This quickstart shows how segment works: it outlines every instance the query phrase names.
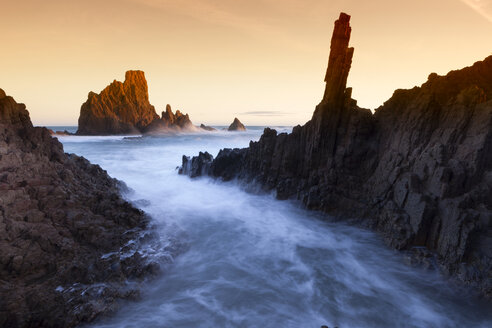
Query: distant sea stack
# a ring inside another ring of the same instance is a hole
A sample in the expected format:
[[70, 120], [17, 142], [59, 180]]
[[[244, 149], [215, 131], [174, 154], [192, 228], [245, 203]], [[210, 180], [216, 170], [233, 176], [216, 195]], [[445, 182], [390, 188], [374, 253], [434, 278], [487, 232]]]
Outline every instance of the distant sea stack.
[[228, 128], [228, 131], [246, 131], [246, 129], [244, 125], [240, 122], [238, 118], [234, 118], [234, 120]]
[[[141, 238], [148, 233], [146, 229], [148, 219], [145, 214], [121, 198], [120, 191], [125, 185], [111, 177], [97, 165], [92, 165], [85, 159], [72, 154], [65, 154], [62, 146], [45, 128], [33, 127], [26, 106], [17, 102], [0, 89], [0, 302], [0, 327], [72, 327], [82, 322], [91, 321], [100, 314], [116, 311], [119, 299], [136, 297], [139, 291], [127, 283], [127, 279], [140, 279], [157, 271], [158, 265], [150, 259], [138, 253]], [[136, 241], [135, 247], [123, 250], [125, 245], [132, 245]]]
[[216, 131], [218, 130], [210, 126], [207, 126], [203, 124], [202, 125], [201, 123], [200, 128], [207, 131]]
[[258, 142], [251, 142], [247, 149], [222, 149], [214, 160], [206, 152], [192, 159], [183, 156], [182, 172], [195, 176], [203, 173], [227, 180], [237, 178], [258, 183], [268, 190], [275, 190], [279, 199], [298, 199], [308, 208], [322, 211], [339, 218], [360, 220], [363, 224], [381, 232], [388, 244], [397, 249], [411, 251], [416, 259], [435, 257], [442, 271], [464, 282], [476, 287], [486, 296], [492, 297], [492, 56], [469, 67], [440, 76], [431, 73], [427, 82], [410, 90], [399, 90], [373, 114], [369, 110], [358, 107], [346, 85], [354, 49], [348, 47], [351, 31], [348, 15], [342, 13], [335, 23], [326, 77], [326, 87], [322, 101], [315, 109], [312, 119], [303, 126], [296, 126], [290, 134], [277, 132], [267, 127]]
[[104, 135], [135, 134], [153, 132], [162, 129], [192, 129], [194, 128], [187, 114], [185, 115], [178, 111], [174, 114], [168, 104], [165, 112], [159, 117], [155, 110], [154, 106], [150, 104], [149, 99], [147, 82], [143, 71], [126, 71], [124, 82], [114, 81], [98, 94], [90, 91], [87, 101], [82, 105], [78, 125], [77, 135]]
[[166, 107], [166, 111], [161, 114], [161, 118], [153, 121], [148, 125], [140, 130], [142, 133], [153, 134], [157, 134], [162, 132], [177, 131], [175, 130], [184, 131], [195, 131], [196, 127], [192, 123], [190, 119], [188, 114], [183, 114], [178, 110], [174, 114], [169, 103]]

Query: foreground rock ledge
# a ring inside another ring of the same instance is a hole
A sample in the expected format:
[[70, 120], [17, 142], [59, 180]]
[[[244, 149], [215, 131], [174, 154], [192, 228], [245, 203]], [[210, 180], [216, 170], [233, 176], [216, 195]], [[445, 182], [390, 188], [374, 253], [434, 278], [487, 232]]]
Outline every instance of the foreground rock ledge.
[[427, 82], [410, 90], [399, 90], [373, 114], [368, 110], [357, 107], [346, 84], [354, 50], [348, 47], [351, 31], [348, 15], [342, 13], [335, 23], [326, 78], [326, 90], [310, 121], [303, 126], [296, 126], [290, 134], [280, 133], [267, 128], [258, 142], [251, 142], [248, 149], [222, 149], [214, 160], [207, 152], [191, 159], [184, 157], [181, 172], [194, 176], [205, 174], [227, 180], [237, 178], [258, 183], [268, 190], [275, 190], [279, 199], [295, 198], [301, 201], [307, 208], [319, 210], [341, 218], [354, 218], [381, 232], [389, 245], [399, 250], [428, 250], [435, 254], [442, 270], [456, 278], [479, 289], [484, 296], [492, 297], [492, 56], [469, 67], [441, 76], [431, 74]]
[[79, 156], [65, 154], [61, 144], [44, 128], [33, 127], [24, 104], [17, 103], [0, 89], [0, 327], [68, 327], [92, 320], [99, 315], [117, 310], [117, 299], [138, 297], [136, 282], [159, 269], [158, 264], [140, 255], [136, 248], [146, 233], [147, 217], [119, 196], [121, 184], [107, 175], [106, 171]]

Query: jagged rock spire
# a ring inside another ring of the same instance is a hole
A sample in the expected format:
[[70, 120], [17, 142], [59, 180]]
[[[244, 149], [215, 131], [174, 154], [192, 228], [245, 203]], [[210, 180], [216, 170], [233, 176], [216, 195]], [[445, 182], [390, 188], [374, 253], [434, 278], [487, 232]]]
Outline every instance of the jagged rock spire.
[[343, 106], [345, 98], [346, 85], [349, 71], [351, 66], [354, 48], [348, 48], [351, 33], [350, 20], [350, 16], [344, 13], [341, 13], [339, 19], [336, 21], [331, 41], [330, 53], [327, 71], [325, 77], [326, 87], [323, 99], [324, 102], [334, 106]]

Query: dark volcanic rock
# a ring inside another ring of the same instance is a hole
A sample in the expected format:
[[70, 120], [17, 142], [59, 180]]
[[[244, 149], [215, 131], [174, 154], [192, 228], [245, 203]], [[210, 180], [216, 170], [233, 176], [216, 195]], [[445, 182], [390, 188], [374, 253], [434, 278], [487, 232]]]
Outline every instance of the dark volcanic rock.
[[191, 177], [195, 177], [209, 174], [206, 170], [207, 170], [212, 162], [213, 156], [207, 152], [204, 153], [200, 151], [198, 156], [191, 159], [185, 156], [182, 157], [182, 166], [179, 170], [179, 174], [185, 174]]
[[347, 47], [350, 36], [349, 15], [342, 14], [335, 24], [326, 78], [326, 91], [311, 120], [304, 125], [295, 127], [290, 135], [267, 128], [258, 142], [251, 142], [249, 148], [221, 151], [209, 167], [201, 170], [212, 176], [226, 179], [238, 178], [259, 183], [267, 189], [274, 189], [279, 199], [294, 198], [301, 200], [308, 208], [320, 210], [335, 216], [358, 219], [381, 232], [389, 244], [398, 249], [426, 248], [435, 253], [444, 271], [465, 282], [477, 286], [487, 297], [492, 294], [492, 56], [469, 67], [441, 76], [432, 73], [427, 82], [410, 90], [397, 90], [391, 98], [373, 114], [368, 110], [359, 108], [351, 97], [351, 89], [345, 87], [354, 49]]
[[210, 126], [207, 126], [203, 124], [202, 125], [201, 123], [200, 128], [207, 131], [216, 131], [218, 130]]
[[234, 120], [228, 128], [228, 131], [246, 131], [246, 129], [244, 125], [240, 122], [238, 118], [234, 118]]
[[[105, 171], [80, 156], [64, 154], [62, 145], [44, 128], [33, 127], [25, 106], [16, 102], [0, 89], [0, 327], [69, 327], [85, 321], [90, 321], [100, 314], [114, 311], [117, 307], [117, 299], [136, 297], [139, 291], [127, 282], [127, 278], [139, 278], [158, 269], [158, 265], [139, 255], [134, 246], [139, 244], [139, 235], [143, 238], [148, 220], [144, 213], [134, 208], [120, 196], [121, 183], [109, 177]], [[135, 244], [129, 242], [135, 239]]]
[[162, 118], [159, 118], [154, 108], [149, 101], [147, 82], [143, 71], [127, 71], [123, 83], [115, 80], [99, 94], [92, 92], [89, 93], [87, 101], [81, 107], [77, 134], [82, 135], [102, 135], [125, 134], [134, 134], [152, 132], [159, 130], [172, 128], [179, 129], [187, 129], [194, 128], [189, 118], [188, 114], [184, 115], [178, 110], [175, 115], [168, 104], [166, 108], [166, 112], [162, 112]]

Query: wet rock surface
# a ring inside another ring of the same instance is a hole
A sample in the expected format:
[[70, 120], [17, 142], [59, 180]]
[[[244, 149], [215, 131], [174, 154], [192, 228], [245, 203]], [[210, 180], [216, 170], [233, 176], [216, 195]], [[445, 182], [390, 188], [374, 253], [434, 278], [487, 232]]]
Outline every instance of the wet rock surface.
[[[316, 108], [312, 118], [303, 126], [296, 126], [289, 135], [267, 128], [258, 142], [251, 142], [247, 149], [222, 149], [214, 160], [196, 158], [202, 165], [183, 165], [182, 172], [196, 177], [204, 173], [225, 180], [237, 178], [258, 183], [268, 190], [275, 190], [279, 199], [298, 199], [308, 208], [323, 211], [336, 217], [359, 220], [362, 224], [380, 231], [389, 245], [400, 250], [426, 249], [435, 255], [438, 265], [442, 271], [477, 288], [487, 297], [492, 297], [492, 56], [469, 67], [441, 76], [431, 74], [427, 82], [410, 90], [397, 90], [391, 98], [373, 114], [370, 110], [359, 108], [346, 85], [354, 49], [348, 47], [351, 31], [348, 15], [342, 13], [335, 24], [326, 78], [326, 88], [323, 99]], [[428, 262], [429, 254], [419, 250], [420, 257]], [[183, 164], [196, 160], [183, 158]]]
[[164, 132], [167, 130], [195, 129], [187, 114], [182, 114], [179, 110], [173, 113], [170, 105], [166, 105], [166, 110], [160, 118], [153, 105], [149, 103], [148, 87], [144, 72], [140, 71], [126, 71], [125, 82], [114, 81], [98, 94], [90, 91], [87, 101], [82, 105], [79, 117], [77, 135], [107, 135], [153, 133]]
[[158, 247], [159, 243], [153, 232], [147, 229], [149, 220], [143, 212], [135, 208], [121, 197], [122, 183], [110, 177], [99, 166], [91, 164], [84, 158], [64, 153], [62, 145], [44, 128], [33, 127], [24, 104], [19, 104], [0, 89], [0, 327], [68, 327], [92, 320], [101, 314], [110, 313], [118, 308], [118, 300], [138, 298], [138, 283], [145, 277], [151, 276], [159, 271], [159, 264], [140, 250], [141, 245]]

